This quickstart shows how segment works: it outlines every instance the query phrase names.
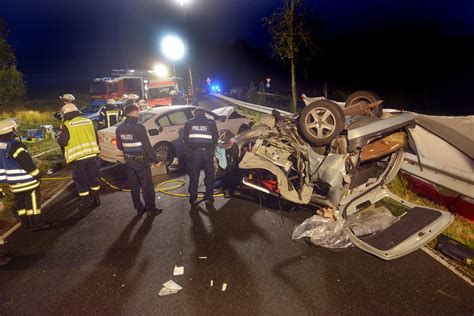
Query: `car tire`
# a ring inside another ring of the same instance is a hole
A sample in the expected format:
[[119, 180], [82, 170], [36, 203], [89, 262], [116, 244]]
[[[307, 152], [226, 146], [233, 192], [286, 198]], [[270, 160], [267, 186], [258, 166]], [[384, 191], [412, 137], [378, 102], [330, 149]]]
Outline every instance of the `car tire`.
[[164, 162], [164, 163], [166, 167], [170, 166], [174, 159], [175, 155], [175, 151], [172, 145], [168, 143], [165, 142], [161, 142], [152, 147], [153, 148], [156, 156], [160, 162]]
[[[344, 107], [346, 107], [350, 106], [359, 102], [363, 102], [367, 104], [373, 103], [381, 99], [380, 98], [379, 96], [373, 92], [366, 90], [360, 90], [362, 91], [357, 91], [351, 94], [347, 99]], [[370, 110], [368, 114], [371, 116], [375, 116], [379, 117], [381, 116], [383, 111], [382, 106], [383, 105], [380, 105]]]
[[318, 100], [307, 105], [301, 112], [298, 119], [300, 129], [305, 139], [313, 145], [316, 146], [323, 146], [328, 144], [337, 137], [344, 127], [344, 123], [345, 119], [342, 110], [338, 104], [328, 100]]

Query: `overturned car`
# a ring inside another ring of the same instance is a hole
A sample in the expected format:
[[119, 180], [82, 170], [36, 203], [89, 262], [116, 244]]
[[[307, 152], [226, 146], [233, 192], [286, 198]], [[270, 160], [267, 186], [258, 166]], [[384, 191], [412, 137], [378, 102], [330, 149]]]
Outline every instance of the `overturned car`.
[[[414, 116], [410, 113], [382, 114], [381, 100], [374, 94], [367, 91], [353, 93], [343, 105], [321, 98], [309, 99], [305, 108], [297, 115], [284, 115], [276, 110], [270, 115], [263, 117], [256, 127], [235, 137], [241, 147], [248, 148], [239, 164], [239, 168], [243, 171], [243, 184], [252, 188], [298, 204], [307, 204], [332, 210], [336, 222], [345, 223], [344, 231], [350, 242], [363, 250], [386, 260], [393, 259], [412, 252], [440, 234], [453, 220], [451, 213], [436, 209], [417, 206], [396, 196], [384, 186], [397, 175], [404, 158], [404, 149], [412, 140], [410, 130], [415, 124]], [[392, 219], [377, 229], [359, 229], [349, 223], [354, 219], [361, 219], [374, 210], [387, 213]]]

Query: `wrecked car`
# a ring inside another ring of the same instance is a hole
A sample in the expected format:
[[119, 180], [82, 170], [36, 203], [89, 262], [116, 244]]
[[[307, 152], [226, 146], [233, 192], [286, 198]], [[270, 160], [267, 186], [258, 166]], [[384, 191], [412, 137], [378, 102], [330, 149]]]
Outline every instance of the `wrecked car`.
[[[345, 232], [352, 243], [363, 250], [386, 260], [394, 259], [414, 251], [441, 233], [454, 220], [450, 213], [436, 209], [417, 206], [396, 196], [387, 189], [386, 185], [397, 175], [404, 158], [404, 149], [411, 140], [410, 129], [414, 127], [415, 119], [412, 113], [382, 114], [382, 101], [373, 93], [366, 91], [353, 93], [343, 105], [323, 98], [309, 99], [305, 108], [297, 115], [282, 114], [275, 109], [271, 115], [263, 116], [260, 122], [252, 129], [236, 136], [239, 146], [248, 148], [238, 165], [243, 173], [243, 185], [298, 204], [314, 205], [315, 209], [330, 208], [336, 222], [343, 223]], [[390, 213], [393, 219], [377, 230], [358, 229], [349, 222], [354, 219], [364, 219], [364, 214], [375, 209]]]

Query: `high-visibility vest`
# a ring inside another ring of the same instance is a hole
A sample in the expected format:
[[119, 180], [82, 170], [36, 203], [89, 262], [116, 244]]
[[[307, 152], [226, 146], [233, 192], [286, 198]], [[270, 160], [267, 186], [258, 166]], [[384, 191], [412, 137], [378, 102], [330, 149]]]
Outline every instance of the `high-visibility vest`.
[[12, 192], [15, 193], [36, 189], [41, 183], [33, 177], [40, 175], [40, 170], [36, 169], [30, 173], [28, 173], [14, 160], [21, 152], [26, 151], [23, 147], [19, 147], [15, 152], [11, 153], [11, 148], [14, 143], [18, 143], [18, 141], [14, 139], [3, 141], [0, 142], [0, 183], [8, 183]]
[[95, 157], [100, 151], [96, 137], [95, 129], [92, 120], [79, 116], [69, 120], [65, 121], [64, 124], [68, 129], [70, 137], [67, 146], [65, 146], [65, 155], [66, 163], [69, 164], [76, 160], [86, 159], [91, 157]]

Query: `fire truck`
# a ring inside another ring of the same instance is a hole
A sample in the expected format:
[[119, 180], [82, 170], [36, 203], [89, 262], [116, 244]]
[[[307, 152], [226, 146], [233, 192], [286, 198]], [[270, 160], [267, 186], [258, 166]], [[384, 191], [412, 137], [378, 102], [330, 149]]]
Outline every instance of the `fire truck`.
[[91, 103], [100, 104], [104, 104], [109, 99], [120, 99], [123, 94], [137, 94], [142, 100], [145, 96], [145, 90], [147, 82], [152, 79], [152, 75], [146, 71], [140, 70], [127, 70], [117, 69], [112, 71], [112, 76], [99, 78], [94, 79], [90, 86], [90, 95]]
[[114, 69], [111, 77], [96, 78], [90, 85], [90, 94], [91, 104], [97, 105], [101, 105], [106, 103], [108, 99], [120, 99], [123, 94], [134, 94], [138, 95], [140, 99], [146, 99], [149, 107], [168, 105], [185, 104], [186, 100], [185, 96], [180, 90], [181, 79], [176, 77], [170, 78], [157, 78], [151, 71], [143, 70], [132, 70]]
[[176, 78], [166, 78], [154, 79], [148, 82], [147, 87], [147, 102], [148, 106], [152, 107], [168, 105], [184, 104], [188, 103], [186, 97], [180, 90], [180, 78]]

